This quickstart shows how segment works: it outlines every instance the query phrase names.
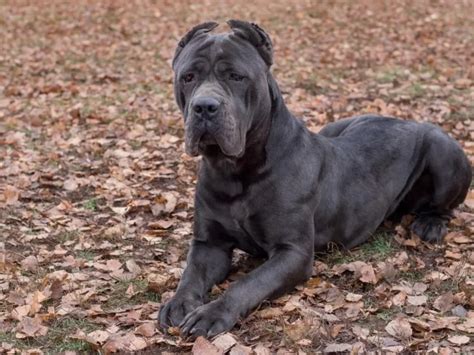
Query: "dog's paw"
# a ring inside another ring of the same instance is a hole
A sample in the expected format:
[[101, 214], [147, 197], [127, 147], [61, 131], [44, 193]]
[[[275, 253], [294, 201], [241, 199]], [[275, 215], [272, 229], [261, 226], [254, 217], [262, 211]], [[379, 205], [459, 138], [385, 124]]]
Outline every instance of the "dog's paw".
[[186, 316], [180, 325], [181, 331], [184, 336], [189, 336], [193, 337], [202, 336], [210, 338], [221, 333], [232, 329], [237, 322], [239, 317], [238, 313], [233, 310], [227, 305], [225, 301], [219, 299], [217, 300], [206, 304], [197, 308]]
[[411, 226], [412, 232], [419, 236], [422, 240], [430, 242], [441, 242], [443, 238], [447, 233], [446, 222], [443, 218], [436, 216], [426, 215], [417, 217]]
[[203, 302], [201, 298], [190, 295], [186, 295], [176, 294], [171, 300], [161, 307], [159, 312], [158, 319], [160, 327], [166, 329], [173, 326], [178, 326], [183, 320], [185, 316], [203, 304]]

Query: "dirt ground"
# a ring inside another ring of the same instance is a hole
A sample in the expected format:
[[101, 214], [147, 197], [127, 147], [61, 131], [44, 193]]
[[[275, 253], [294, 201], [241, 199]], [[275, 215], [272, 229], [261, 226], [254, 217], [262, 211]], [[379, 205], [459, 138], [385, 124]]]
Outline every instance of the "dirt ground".
[[[210, 354], [247, 354], [339, 352], [361, 353], [373, 350], [404, 353], [419, 351], [444, 354], [474, 352], [474, 276], [474, 190], [457, 210], [444, 243], [437, 245], [425, 244], [408, 232], [409, 216], [399, 226], [387, 226], [359, 248], [349, 251], [338, 251], [315, 257], [313, 278], [287, 296], [265, 303], [227, 334], [209, 342], [201, 338], [196, 342], [157, 330], [155, 320], [161, 302], [171, 298], [183, 269], [193, 222], [193, 198], [198, 160], [184, 155], [182, 121], [173, 99], [170, 62], [178, 40], [189, 28], [204, 20], [246, 19], [259, 23], [272, 37], [275, 49], [274, 72], [290, 109], [315, 132], [327, 123], [352, 115], [372, 112], [438, 124], [458, 140], [474, 163], [474, 4], [471, 0], [363, 1], [234, 1], [104, 1], [0, 1], [0, 352], [40, 354], [129, 351]], [[260, 262], [237, 252], [232, 281]], [[228, 282], [212, 289], [215, 297], [228, 287]]]

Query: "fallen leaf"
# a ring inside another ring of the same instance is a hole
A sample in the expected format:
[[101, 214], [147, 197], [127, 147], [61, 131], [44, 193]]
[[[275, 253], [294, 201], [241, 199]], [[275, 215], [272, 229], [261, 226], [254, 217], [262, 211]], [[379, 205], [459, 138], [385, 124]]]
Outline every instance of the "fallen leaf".
[[83, 340], [84, 340], [95, 345], [100, 345], [105, 343], [110, 336], [110, 333], [107, 332], [102, 330], [96, 330], [89, 333], [85, 336]]
[[3, 194], [5, 203], [8, 205], [14, 205], [18, 203], [20, 192], [18, 189], [13, 186], [9, 185], [7, 185], [4, 190]]
[[136, 275], [138, 275], [141, 273], [141, 269], [138, 265], [133, 259], [130, 259], [126, 261], [126, 266], [128, 270], [132, 273]]
[[252, 354], [252, 349], [249, 347], [239, 344], [237, 344], [230, 349], [229, 355], [248, 355]]
[[352, 349], [352, 345], [347, 343], [331, 343], [333, 344], [328, 344], [324, 349], [324, 353], [345, 352], [349, 351]]
[[454, 344], [458, 345], [462, 345], [467, 344], [470, 342], [470, 338], [468, 336], [462, 335], [456, 335], [458, 336], [454, 336], [448, 337], [448, 341]]
[[28, 271], [33, 271], [37, 269], [39, 264], [38, 261], [37, 257], [32, 255], [29, 255], [21, 261], [21, 264], [22, 268]]
[[43, 336], [47, 334], [48, 330], [47, 326], [42, 325], [40, 318], [23, 317], [19, 323], [17, 329], [16, 337], [19, 338], [30, 337]]
[[256, 355], [271, 355], [272, 351], [271, 353], [270, 349], [261, 344], [258, 344], [253, 350], [255, 354]]
[[427, 296], [421, 295], [419, 296], [408, 296], [407, 298], [407, 302], [412, 305], [415, 306], [420, 306], [426, 304], [427, 300]]
[[400, 307], [404, 305], [407, 298], [407, 295], [404, 291], [400, 292], [394, 296], [392, 298], [392, 302], [394, 306]]
[[70, 178], [66, 180], [65, 180], [63, 184], [64, 189], [68, 191], [73, 191], [77, 189], [78, 187], [78, 183], [76, 178]]
[[270, 308], [266, 308], [257, 312], [257, 316], [260, 318], [265, 319], [271, 319], [279, 317], [282, 315], [283, 315], [283, 310], [280, 308], [274, 308], [268, 307]]
[[225, 333], [225, 334], [220, 335], [215, 339], [212, 342], [213, 346], [214, 345], [225, 353], [237, 343], [236, 339], [230, 334], [229, 333]]
[[434, 308], [444, 313], [448, 311], [454, 307], [453, 301], [454, 297], [452, 293], [451, 292], [447, 292], [440, 296], [436, 298], [436, 299], [433, 304]]
[[149, 274], [147, 277], [148, 285], [148, 289], [159, 294], [161, 294], [163, 291], [167, 289], [169, 281], [170, 281], [170, 277], [158, 274]]
[[398, 339], [403, 340], [409, 339], [412, 335], [412, 329], [410, 324], [407, 320], [400, 318], [401, 319], [396, 319], [388, 323], [385, 329], [388, 333]]
[[346, 301], [351, 302], [357, 302], [362, 299], [363, 295], [351, 293], [348, 293], [345, 297]]
[[117, 352], [134, 352], [142, 350], [146, 348], [148, 344], [144, 338], [137, 337], [134, 333], [129, 333], [122, 336], [118, 335], [114, 335], [110, 336], [106, 343], [104, 344], [103, 348], [106, 353]]
[[208, 340], [201, 336], [199, 336], [195, 341], [191, 350], [193, 355], [223, 355], [224, 353], [223, 351], [216, 346], [209, 342]]

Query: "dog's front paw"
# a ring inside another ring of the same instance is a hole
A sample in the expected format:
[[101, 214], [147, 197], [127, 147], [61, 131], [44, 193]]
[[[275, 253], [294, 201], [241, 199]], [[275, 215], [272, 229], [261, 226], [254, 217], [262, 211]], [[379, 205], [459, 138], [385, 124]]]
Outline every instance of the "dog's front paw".
[[161, 307], [159, 313], [158, 318], [160, 327], [165, 329], [172, 326], [178, 326], [183, 320], [185, 316], [203, 304], [202, 299], [196, 296], [183, 294], [176, 294], [171, 300]]
[[209, 338], [226, 331], [230, 330], [238, 322], [239, 314], [227, 304], [225, 300], [219, 299], [197, 308], [186, 316], [180, 326], [183, 335], [195, 337], [200, 336], [208, 337]]

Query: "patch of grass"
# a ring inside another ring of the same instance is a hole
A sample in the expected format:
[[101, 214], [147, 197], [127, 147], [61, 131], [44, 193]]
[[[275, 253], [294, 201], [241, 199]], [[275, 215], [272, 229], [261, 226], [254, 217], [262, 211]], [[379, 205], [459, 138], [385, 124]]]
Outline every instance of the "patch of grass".
[[394, 314], [398, 312], [397, 311], [393, 309], [380, 309], [375, 315], [375, 317], [384, 321], [388, 321], [392, 319]]
[[[147, 301], [147, 293], [148, 281], [141, 279], [134, 279], [126, 281], [120, 281], [113, 285], [113, 289], [108, 294], [109, 298], [105, 304], [103, 309], [110, 310], [122, 307], [126, 305], [139, 304]], [[129, 298], [126, 293], [127, 289], [132, 285], [136, 294], [133, 297]]]
[[156, 292], [154, 292], [149, 290], [145, 292], [144, 292], [143, 296], [145, 297], [147, 301], [155, 302], [157, 303], [161, 301], [161, 295]]
[[392, 238], [389, 234], [385, 232], [381, 232], [375, 234], [369, 241], [361, 245], [359, 251], [364, 259], [370, 259], [381, 260], [385, 259], [389, 256], [394, 253], [395, 249]]
[[21, 339], [17, 339], [14, 332], [4, 333], [0, 333], [0, 343], [5, 342], [10, 344], [19, 349], [36, 348], [40, 348], [47, 354], [56, 354], [68, 351], [76, 351], [84, 353], [93, 353], [93, 350], [87, 342], [81, 340], [68, 338], [80, 329], [87, 333], [91, 332], [100, 328], [99, 326], [90, 322], [85, 319], [79, 319], [71, 317], [64, 317], [66, 318], [59, 319], [50, 324], [49, 325], [48, 333], [44, 336], [40, 337]]
[[317, 95], [324, 94], [327, 90], [319, 85], [320, 81], [318, 77], [313, 73], [306, 78], [298, 80], [298, 87], [303, 89], [305, 90], [312, 95]]
[[424, 96], [426, 92], [426, 89], [419, 83], [413, 83], [408, 89], [408, 93], [411, 97], [416, 98]]
[[90, 322], [85, 319], [78, 319], [70, 317], [66, 317], [55, 322], [51, 325], [47, 335], [44, 337], [48, 348], [52, 354], [68, 351], [75, 351], [90, 352], [93, 350], [87, 342], [80, 340], [67, 338], [71, 335], [75, 333], [80, 329], [87, 333], [91, 332], [100, 328], [99, 326]]
[[416, 270], [409, 270], [411, 271], [401, 272], [400, 274], [400, 278], [409, 281], [414, 282], [418, 282], [422, 281], [425, 275], [423, 272]]
[[0, 332], [0, 344], [4, 342], [13, 346], [20, 349], [23, 349], [29, 346], [29, 340], [20, 340], [16, 338], [14, 332]]
[[364, 261], [372, 261], [383, 260], [395, 253], [396, 247], [390, 235], [385, 232], [376, 232], [369, 240], [353, 250], [341, 250], [337, 249], [326, 255], [322, 260], [330, 266], [352, 262], [357, 260]]
[[62, 243], [63, 243], [68, 241], [77, 239], [79, 237], [79, 233], [76, 231], [66, 231], [59, 234], [58, 233], [57, 240]]
[[88, 210], [92, 211], [96, 211], [97, 209], [97, 199], [95, 198], [91, 198], [84, 202], [83, 207]]
[[75, 254], [76, 257], [87, 260], [87, 261], [91, 261], [96, 257], [96, 253], [93, 252], [88, 250], [83, 250], [81, 251], [77, 251]]
[[327, 264], [331, 267], [338, 264], [342, 264], [351, 262], [357, 259], [352, 255], [350, 251], [344, 250], [336, 250], [330, 252], [322, 258], [321, 257], [321, 261]]
[[397, 80], [402, 81], [406, 79], [407, 75], [402, 68], [395, 67], [391, 67], [389, 68], [385, 68], [380, 70], [375, 73], [375, 80], [379, 83], [383, 84], [392, 83]]

